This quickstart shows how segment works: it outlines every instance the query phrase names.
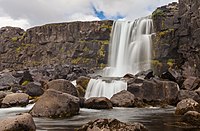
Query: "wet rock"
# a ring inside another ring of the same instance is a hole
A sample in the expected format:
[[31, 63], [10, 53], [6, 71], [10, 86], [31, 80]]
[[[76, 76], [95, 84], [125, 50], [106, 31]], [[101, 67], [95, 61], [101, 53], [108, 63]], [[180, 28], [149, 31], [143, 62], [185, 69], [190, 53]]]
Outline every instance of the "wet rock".
[[0, 120], [0, 130], [3, 131], [36, 131], [36, 126], [31, 115], [27, 113], [11, 118], [7, 118], [7, 119]]
[[122, 77], [128, 79], [132, 78], [136, 78], [136, 76], [132, 74], [127, 74]]
[[105, 97], [92, 97], [88, 99], [84, 102], [84, 106], [85, 108], [96, 109], [112, 109], [113, 108], [112, 103], [110, 100]]
[[186, 112], [182, 117], [181, 120], [186, 123], [190, 124], [194, 126], [200, 126], [200, 113], [196, 111], [190, 111]]
[[0, 107], [6, 108], [16, 106], [24, 106], [28, 105], [29, 100], [29, 96], [27, 94], [23, 93], [14, 93], [6, 95], [2, 102], [2, 106]]
[[49, 117], [53, 118], [64, 117], [69, 117], [75, 115], [79, 113], [79, 98], [76, 97], [66, 93], [61, 92], [56, 90], [50, 89], [48, 89], [38, 100], [33, 107], [30, 112], [31, 115], [35, 117]]
[[136, 74], [136, 77], [140, 77], [145, 79], [149, 79], [154, 77], [153, 72], [153, 70], [149, 69], [150, 70], [140, 72]]
[[177, 97], [178, 101], [179, 101], [189, 98], [190, 98], [198, 102], [200, 102], [200, 97], [195, 91], [181, 90], [180, 90], [178, 94], [178, 99]]
[[186, 112], [191, 111], [195, 111], [199, 112], [200, 111], [200, 107], [199, 103], [190, 98], [186, 99], [185, 99], [181, 101], [177, 104], [175, 114], [178, 115], [184, 115]]
[[103, 130], [108, 131], [106, 130], [111, 131], [116, 131], [114, 130], [119, 131], [117, 130], [122, 131], [147, 131], [147, 128], [143, 125], [139, 123], [135, 123], [129, 124], [118, 121], [120, 120], [114, 119], [97, 119], [93, 121], [91, 121], [89, 122], [81, 127], [82, 128], [77, 129], [77, 131], [101, 131]]
[[1, 104], [3, 100], [3, 99], [6, 95], [6, 93], [0, 91], [0, 106], [1, 108]]
[[167, 79], [167, 80], [176, 82], [176, 79], [171, 72], [167, 71], [165, 72], [163, 72], [161, 76], [162, 79]]
[[183, 83], [182, 88], [185, 89], [190, 90], [194, 90], [198, 88], [199, 86], [200, 88], [200, 79], [196, 77], [188, 77]]
[[24, 92], [30, 96], [33, 97], [39, 96], [43, 94], [44, 92], [44, 91], [41, 86], [40, 83], [32, 82], [28, 83], [24, 88]]
[[118, 93], [113, 95], [110, 100], [111, 100], [112, 104], [114, 105], [112, 106], [121, 107], [133, 107], [135, 106], [134, 102], [135, 104], [135, 96], [131, 93], [127, 91], [124, 90]]
[[70, 94], [75, 96], [79, 96], [78, 95], [76, 88], [70, 81], [62, 79], [56, 79], [58, 80], [53, 80], [47, 83], [46, 88], [47, 89], [53, 89], [61, 92]]

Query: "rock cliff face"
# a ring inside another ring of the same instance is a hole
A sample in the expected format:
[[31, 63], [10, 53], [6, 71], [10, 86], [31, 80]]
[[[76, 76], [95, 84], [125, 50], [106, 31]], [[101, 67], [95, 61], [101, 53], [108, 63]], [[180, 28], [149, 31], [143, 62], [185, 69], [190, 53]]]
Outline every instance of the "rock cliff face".
[[172, 68], [180, 71], [184, 77], [191, 76], [200, 76], [200, 19], [200, 0], [179, 0], [179, 4], [175, 3], [170, 4], [166, 6], [161, 7], [154, 11], [152, 16], [153, 18], [156, 35], [154, 38], [153, 47], [154, 48], [153, 55], [154, 59], [152, 62], [158, 73], [168, 68]]
[[53, 66], [58, 64], [62, 65], [65, 64], [74, 65], [78, 65], [91, 68], [98, 67], [103, 67], [107, 62], [107, 53], [110, 35], [111, 30], [112, 26], [112, 21], [96, 21], [92, 22], [75, 22], [67, 23], [49, 24], [42, 26], [34, 27], [29, 29], [25, 31], [19, 28], [9, 27], [0, 28], [0, 70], [7, 68], [21, 69], [25, 67], [30, 67]]

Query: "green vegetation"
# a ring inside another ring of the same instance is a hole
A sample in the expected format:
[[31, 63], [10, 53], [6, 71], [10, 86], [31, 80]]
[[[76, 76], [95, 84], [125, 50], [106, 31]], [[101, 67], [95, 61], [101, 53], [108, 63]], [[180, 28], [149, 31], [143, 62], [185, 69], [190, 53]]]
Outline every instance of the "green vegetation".
[[157, 17], [161, 17], [164, 16], [164, 12], [160, 9], [156, 9], [152, 14], [152, 17], [153, 19]]
[[22, 84], [22, 86], [24, 86], [28, 84], [30, 82], [28, 81], [24, 81]]
[[174, 31], [174, 29], [167, 29], [169, 30], [162, 31], [158, 33], [159, 37], [162, 37], [169, 33]]
[[18, 37], [15, 37], [11, 38], [12, 42], [17, 42], [18, 41]]
[[173, 59], [168, 59], [167, 64], [170, 68], [173, 67], [174, 63], [175, 65], [175, 60]]
[[153, 60], [151, 61], [152, 65], [158, 66], [162, 66], [162, 63], [158, 60]]

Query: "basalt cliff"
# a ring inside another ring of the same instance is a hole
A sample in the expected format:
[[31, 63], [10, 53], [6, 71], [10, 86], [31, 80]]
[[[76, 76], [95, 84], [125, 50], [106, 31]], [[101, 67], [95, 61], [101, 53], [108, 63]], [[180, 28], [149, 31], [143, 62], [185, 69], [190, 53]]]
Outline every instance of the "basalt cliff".
[[[4, 27], [0, 29], [0, 70], [6, 69], [6, 68], [19, 70], [25, 67], [31, 68], [35, 68], [47, 66], [64, 65], [77, 65], [91, 69], [94, 68], [102, 68], [106, 66], [107, 62], [109, 42], [113, 21], [94, 21], [92, 22], [75, 22], [65, 23], [49, 24], [31, 28], [25, 31], [19, 28], [9, 27]], [[200, 4], [200, 0], [179, 0], [179, 3], [172, 3], [168, 5], [157, 8], [152, 14], [152, 18], [154, 23], [154, 28], [155, 34], [153, 37], [153, 43], [152, 50], [153, 56], [152, 65], [155, 72], [159, 75], [168, 69], [173, 69], [179, 72], [183, 77], [192, 76], [200, 76]]]

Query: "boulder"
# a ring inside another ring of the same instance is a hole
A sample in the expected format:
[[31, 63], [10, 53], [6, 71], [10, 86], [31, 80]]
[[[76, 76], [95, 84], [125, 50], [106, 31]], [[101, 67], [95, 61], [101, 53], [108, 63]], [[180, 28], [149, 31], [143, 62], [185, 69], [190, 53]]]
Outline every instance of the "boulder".
[[112, 103], [108, 98], [104, 97], [92, 97], [88, 99], [84, 102], [84, 106], [85, 108], [96, 109], [112, 109], [113, 108]]
[[40, 83], [31, 82], [27, 84], [24, 88], [24, 92], [30, 96], [33, 97], [39, 96], [43, 94], [44, 92], [44, 91], [41, 86]]
[[186, 123], [190, 124], [194, 126], [200, 126], [200, 113], [196, 111], [189, 111], [185, 113], [181, 118], [182, 121]]
[[178, 99], [177, 97], [178, 101], [179, 101], [189, 98], [190, 98], [198, 102], [200, 102], [200, 96], [194, 91], [184, 90], [180, 90], [178, 94]]
[[194, 90], [198, 88], [199, 86], [200, 88], [200, 79], [199, 78], [190, 76], [190, 77], [187, 78], [183, 83], [182, 88], [185, 89], [190, 90]]
[[111, 100], [112, 104], [114, 105], [112, 106], [121, 107], [132, 107], [136, 106], [134, 104], [135, 100], [135, 96], [131, 93], [125, 90], [124, 90], [120, 92], [117, 92], [119, 93], [113, 95], [110, 100]]
[[128, 85], [127, 90], [133, 94], [138, 98], [145, 101], [146, 102], [150, 104], [149, 102], [153, 103], [156, 102], [161, 103], [172, 104], [172, 105], [176, 104], [176, 99], [178, 94], [179, 88], [178, 84], [174, 82], [170, 81], [163, 81], [156, 79], [148, 80], [140, 79], [136, 78], [138, 79], [128, 81]]
[[74, 96], [78, 96], [78, 94], [76, 88], [70, 81], [62, 79], [55, 79], [57, 80], [53, 80], [47, 83], [46, 85], [46, 89], [53, 89], [61, 92], [70, 94]]
[[38, 100], [33, 107], [30, 112], [31, 115], [35, 117], [48, 117], [52, 118], [65, 117], [69, 117], [75, 115], [79, 113], [79, 98], [76, 97], [69, 94], [65, 93], [52, 89], [48, 89]]
[[3, 73], [5, 74], [0, 74], [0, 90], [9, 90], [11, 85], [16, 84], [18, 83], [18, 79], [13, 76], [9, 73]]
[[77, 129], [77, 131], [147, 131], [147, 128], [143, 125], [139, 123], [134, 123], [130, 124], [124, 123], [116, 119], [97, 119], [93, 121], [91, 121], [89, 122], [81, 127], [82, 128]]
[[27, 113], [11, 118], [7, 118], [7, 119], [0, 120], [0, 130], [3, 131], [36, 131], [36, 126], [31, 115]]
[[81, 86], [80, 85], [76, 85], [76, 89], [78, 93], [78, 97], [84, 97], [85, 95], [86, 90]]
[[190, 98], [186, 99], [185, 99], [181, 101], [177, 104], [175, 114], [178, 115], [184, 115], [186, 112], [191, 111], [195, 111], [199, 112], [200, 111], [200, 107], [199, 103], [198, 103], [192, 99]]
[[[25, 70], [22, 77], [19, 82], [20, 85], [23, 85], [29, 82], [33, 82], [33, 80], [32, 76], [29, 71], [30, 70]], [[24, 82], [25, 82], [25, 83], [24, 84]]]
[[16, 106], [26, 106], [28, 104], [29, 100], [29, 96], [27, 94], [23, 93], [14, 93], [6, 95], [2, 102], [2, 106], [0, 107], [6, 108]]

